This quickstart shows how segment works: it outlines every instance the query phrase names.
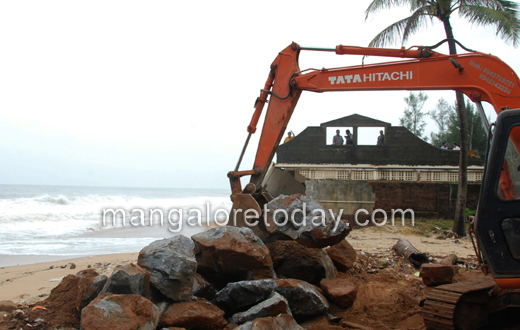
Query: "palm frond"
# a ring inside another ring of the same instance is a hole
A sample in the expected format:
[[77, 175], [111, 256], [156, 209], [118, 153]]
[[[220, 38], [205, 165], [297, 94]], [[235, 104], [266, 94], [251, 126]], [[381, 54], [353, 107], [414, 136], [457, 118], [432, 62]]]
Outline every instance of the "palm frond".
[[463, 7], [467, 5], [480, 6], [489, 8], [497, 10], [513, 10], [518, 8], [518, 3], [513, 1], [501, 0], [459, 0], [458, 2], [460, 7]]
[[415, 12], [416, 10], [420, 8], [428, 5], [432, 5], [434, 1], [430, 0], [415, 0], [411, 1], [411, 12]]
[[383, 9], [392, 8], [390, 7], [397, 6], [410, 5], [415, 1], [413, 0], [373, 0], [368, 7], [365, 12], [365, 20], [367, 19], [369, 15], [377, 12]]
[[402, 33], [402, 44], [404, 45], [408, 39], [411, 35], [417, 32], [421, 29], [424, 29], [428, 27], [428, 18], [430, 22], [433, 20], [435, 7], [428, 5], [422, 7], [417, 10], [409, 17], [406, 25]]
[[516, 9], [499, 10], [482, 6], [474, 5], [466, 5], [459, 8], [459, 12], [460, 16], [465, 18], [472, 24], [479, 26], [494, 26], [496, 31], [496, 35], [502, 38], [506, 42], [511, 42], [516, 47], [520, 41], [520, 21], [517, 14], [518, 13]]
[[392, 44], [396, 43], [396, 41], [401, 41], [401, 37], [402, 33], [407, 26], [409, 17], [407, 17], [390, 25], [386, 28], [382, 30], [379, 34], [375, 36], [373, 40], [369, 43], [369, 47], [381, 47]]
[[392, 24], [383, 30], [369, 43], [369, 47], [382, 47], [393, 44], [398, 43], [404, 44], [410, 35], [416, 32], [421, 28], [426, 27], [427, 23], [425, 20], [432, 17], [422, 14], [416, 14], [401, 20]]

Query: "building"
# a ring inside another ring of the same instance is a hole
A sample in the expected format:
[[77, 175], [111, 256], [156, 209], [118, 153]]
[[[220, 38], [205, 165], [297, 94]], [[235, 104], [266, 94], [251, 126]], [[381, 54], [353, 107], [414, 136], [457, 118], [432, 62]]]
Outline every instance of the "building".
[[[454, 212], [458, 177], [459, 151], [440, 149], [418, 138], [405, 128], [360, 115], [355, 114], [324, 123], [317, 127], [308, 127], [288, 143], [281, 144], [277, 151], [277, 163], [271, 167], [266, 176], [265, 183], [266, 190], [274, 196], [281, 194], [303, 193], [317, 201], [327, 209], [331, 209], [338, 213], [341, 208], [344, 214], [354, 214], [357, 209], [365, 209], [370, 212], [374, 209], [413, 209], [415, 214], [450, 217]], [[484, 169], [482, 159], [478, 156], [469, 158], [468, 177], [468, 207], [475, 209]], [[353, 145], [332, 146], [327, 140], [327, 131], [339, 129], [344, 136], [345, 128], [349, 128], [353, 134]], [[361, 145], [357, 140], [364, 128], [371, 128], [372, 132], [384, 131], [384, 145], [375, 145], [379, 133], [374, 134], [373, 145]]]

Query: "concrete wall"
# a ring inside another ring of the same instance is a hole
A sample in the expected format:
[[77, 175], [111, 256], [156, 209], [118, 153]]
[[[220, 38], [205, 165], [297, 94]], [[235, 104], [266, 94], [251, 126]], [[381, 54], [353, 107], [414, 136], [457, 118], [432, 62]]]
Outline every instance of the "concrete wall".
[[[396, 181], [371, 181], [370, 184], [375, 194], [375, 200], [374, 209], [383, 209], [388, 213], [393, 209], [412, 209], [416, 216], [420, 216], [454, 218], [457, 195], [457, 184], [441, 183], [398, 182]], [[475, 210], [477, 206], [480, 189], [480, 184], [468, 184], [467, 205], [467, 209]]]
[[[453, 218], [454, 216], [457, 196], [457, 184], [390, 181], [335, 180], [312, 180], [308, 179], [305, 181], [306, 189], [305, 194], [322, 205], [326, 210], [331, 209], [338, 214], [341, 208], [344, 215], [352, 215], [359, 209], [365, 209], [370, 213], [375, 209], [383, 209], [390, 215], [392, 209], [413, 209], [415, 216]], [[480, 189], [480, 184], [468, 184], [467, 207], [474, 211], [477, 207]], [[373, 202], [371, 203], [352, 203], [354, 202]]]
[[[316, 180], [308, 179], [305, 181], [306, 189], [305, 194], [312, 199], [316, 201], [326, 209], [331, 209], [338, 214], [340, 209], [343, 209], [343, 214], [354, 214], [357, 210], [362, 208], [371, 211], [375, 201], [375, 195], [367, 181], [355, 180]], [[353, 202], [371, 202], [369, 203], [351, 203]]]
[[280, 170], [282, 169], [271, 167], [269, 171], [264, 180], [264, 190], [271, 194], [274, 198], [280, 195], [280, 194], [289, 195], [300, 193], [301, 194], [305, 194], [305, 178], [298, 173], [294, 171]]

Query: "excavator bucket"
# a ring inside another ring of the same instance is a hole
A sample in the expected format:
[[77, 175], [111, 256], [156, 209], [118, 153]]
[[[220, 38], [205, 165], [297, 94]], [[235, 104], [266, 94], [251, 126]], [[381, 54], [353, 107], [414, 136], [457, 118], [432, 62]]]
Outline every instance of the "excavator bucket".
[[233, 204], [232, 209], [230, 215], [230, 224], [234, 226], [241, 227], [246, 226], [245, 219], [244, 215], [247, 210], [249, 216], [255, 214], [254, 212], [255, 210], [260, 218], [261, 213], [261, 209], [258, 202], [255, 200], [251, 194], [241, 193], [233, 196]]
[[[251, 217], [257, 218], [262, 218], [262, 207], [274, 198], [268, 192], [256, 192], [256, 187], [253, 183], [249, 183], [242, 192], [231, 196], [233, 203], [231, 211], [229, 224], [234, 226], [241, 227], [245, 226], [250, 227], [252, 226], [245, 221], [245, 215], [248, 214], [248, 219], [252, 219]], [[249, 222], [250, 223], [254, 222], [254, 220]]]

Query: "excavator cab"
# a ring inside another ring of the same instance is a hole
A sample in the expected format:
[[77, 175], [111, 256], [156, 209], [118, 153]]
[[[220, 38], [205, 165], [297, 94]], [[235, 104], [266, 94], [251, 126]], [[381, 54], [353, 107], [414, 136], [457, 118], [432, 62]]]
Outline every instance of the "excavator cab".
[[503, 288], [520, 288], [520, 143], [520, 109], [503, 111], [498, 115], [487, 161], [485, 174], [483, 180], [475, 224], [475, 228], [478, 239], [478, 247], [489, 269], [498, 285]]

